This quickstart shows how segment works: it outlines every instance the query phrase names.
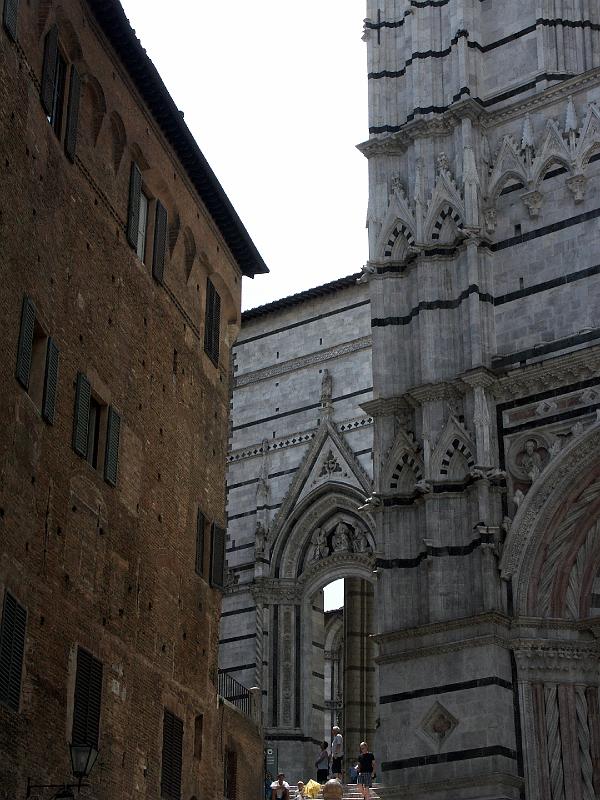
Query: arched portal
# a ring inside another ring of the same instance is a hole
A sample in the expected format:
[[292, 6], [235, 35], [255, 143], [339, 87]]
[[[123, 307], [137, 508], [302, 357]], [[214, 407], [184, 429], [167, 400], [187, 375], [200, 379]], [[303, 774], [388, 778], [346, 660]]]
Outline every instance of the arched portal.
[[600, 568], [600, 423], [578, 437], [541, 472], [518, 509], [506, 542], [501, 565], [503, 577], [511, 583], [515, 615], [514, 648], [519, 680], [521, 717], [528, 797], [542, 797], [556, 800], [571, 796], [569, 786], [575, 784], [581, 787], [580, 798], [591, 800], [600, 793], [600, 733], [599, 710], [600, 662], [600, 611], [598, 599]]
[[[273, 544], [270, 562], [270, 575], [257, 581], [254, 595], [260, 606], [268, 642], [264, 652], [261, 686], [265, 700], [266, 739], [277, 748], [279, 768], [292, 780], [314, 776], [317, 748], [325, 736], [329, 742], [332, 710], [343, 729], [346, 753], [352, 758], [357, 751], [359, 742], [375, 730], [376, 702], [375, 646], [369, 635], [376, 633], [374, 616], [375, 548], [373, 519], [357, 514], [362, 498], [358, 489], [330, 481], [305, 497], [283, 523]], [[337, 677], [341, 705], [334, 710], [326, 704], [325, 677], [327, 664], [323, 587], [340, 578], [345, 579], [342, 627], [343, 652], [337, 663], [343, 667]]]

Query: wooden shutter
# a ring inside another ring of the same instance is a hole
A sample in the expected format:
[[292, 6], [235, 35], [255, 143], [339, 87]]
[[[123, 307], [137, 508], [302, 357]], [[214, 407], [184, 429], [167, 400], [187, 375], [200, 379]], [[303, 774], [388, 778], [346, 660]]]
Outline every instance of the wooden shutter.
[[209, 277], [207, 283], [205, 315], [204, 349], [207, 354], [214, 364], [218, 366], [219, 354], [220, 310], [220, 297]]
[[200, 509], [198, 509], [197, 514], [196, 537], [196, 555], [195, 570], [198, 575], [204, 575], [204, 559], [205, 537], [206, 518]]
[[2, 626], [0, 632], [0, 702], [18, 713], [19, 708], [22, 668], [25, 643], [26, 619], [26, 611], [7, 590], [5, 593], [2, 620]]
[[177, 717], [165, 708], [163, 722], [163, 738], [161, 784], [161, 796], [174, 800], [180, 800], [181, 792], [182, 758], [183, 721]]
[[49, 424], [53, 424], [55, 416], [56, 399], [58, 380], [59, 356], [59, 351], [53, 339], [49, 336], [47, 344], [47, 348], [45, 372], [43, 396], [42, 409], [42, 416]]
[[128, 215], [127, 226], [127, 240], [133, 249], [137, 249], [140, 208], [140, 199], [142, 187], [142, 174], [137, 164], [132, 161], [130, 177]]
[[157, 199], [156, 203], [155, 224], [154, 231], [153, 254], [152, 272], [153, 276], [159, 283], [163, 283], [166, 248], [166, 244], [168, 225], [168, 216], [166, 208]]
[[84, 374], [78, 372], [77, 381], [74, 417], [73, 438], [73, 448], [78, 455], [87, 458], [88, 450], [89, 419], [90, 415], [91, 387], [89, 382]]
[[44, 110], [48, 116], [52, 115], [55, 86], [56, 74], [58, 55], [58, 30], [55, 24], [47, 33], [45, 41], [44, 55], [42, 71], [41, 94], [41, 99]]
[[23, 299], [20, 330], [17, 355], [16, 374], [17, 379], [22, 386], [28, 391], [29, 385], [33, 347], [33, 343], [35, 324], [35, 306], [29, 297], [25, 296]]
[[77, 134], [81, 87], [81, 80], [78, 72], [74, 64], [71, 68], [69, 95], [67, 110], [67, 117], [65, 139], [65, 152], [70, 161], [73, 162], [75, 157], [77, 142]]
[[225, 752], [224, 767], [224, 797], [228, 800], [236, 800], [237, 786], [237, 759], [235, 751], [228, 749]]
[[118, 466], [121, 418], [111, 405], [108, 410], [107, 435], [105, 455], [104, 476], [106, 481], [112, 486], [116, 486], [118, 474]]
[[212, 526], [211, 545], [211, 585], [217, 588], [223, 589], [225, 577], [225, 530], [214, 522]]
[[3, 17], [3, 24], [9, 36], [13, 41], [17, 41], [17, 29], [18, 7], [18, 0], [4, 0]]
[[99, 729], [101, 707], [103, 664], [84, 649], [78, 648], [73, 711], [72, 744], [86, 744], [98, 749]]

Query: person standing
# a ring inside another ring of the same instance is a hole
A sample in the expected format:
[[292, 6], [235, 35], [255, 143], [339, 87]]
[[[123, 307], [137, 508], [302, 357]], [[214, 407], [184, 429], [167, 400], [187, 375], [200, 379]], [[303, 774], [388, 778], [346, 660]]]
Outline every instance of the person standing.
[[342, 783], [343, 770], [342, 763], [344, 752], [342, 735], [338, 726], [333, 726], [332, 730], [333, 738], [331, 747], [332, 767], [332, 775]]
[[369, 800], [370, 794], [370, 789], [375, 771], [375, 758], [373, 753], [369, 751], [367, 742], [361, 742], [360, 747], [360, 753], [357, 764], [358, 776], [358, 785], [361, 793], [364, 800]]
[[316, 777], [317, 783], [323, 784], [327, 782], [329, 771], [329, 751], [327, 742], [323, 741], [321, 744], [321, 750], [315, 762], [315, 765], [317, 769]]

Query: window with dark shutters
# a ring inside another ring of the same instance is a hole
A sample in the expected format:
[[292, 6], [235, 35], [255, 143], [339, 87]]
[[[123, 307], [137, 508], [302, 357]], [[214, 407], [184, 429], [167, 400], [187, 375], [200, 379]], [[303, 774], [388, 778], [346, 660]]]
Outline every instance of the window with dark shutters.
[[59, 351], [55, 341], [46, 334], [36, 317], [36, 309], [31, 299], [25, 295], [22, 306], [21, 320], [17, 352], [16, 375], [17, 380], [28, 393], [35, 404], [41, 411], [43, 419], [51, 425], [54, 421], [58, 380]]
[[237, 760], [236, 751], [226, 748], [224, 758], [224, 791], [223, 793], [226, 800], [236, 800], [237, 786]]
[[50, 29], [47, 34], [45, 40], [41, 88], [41, 100], [44, 110], [49, 118], [52, 116], [55, 97], [55, 85], [57, 70], [58, 54], [58, 30], [55, 24]]
[[205, 536], [206, 518], [199, 508], [197, 512], [196, 533], [196, 553], [195, 570], [198, 575], [204, 575], [204, 560]]
[[224, 589], [225, 571], [225, 530], [214, 522], [212, 526], [211, 545], [211, 585], [220, 589]]
[[0, 631], [0, 703], [15, 711], [19, 711], [22, 668], [25, 644], [26, 622], [26, 611], [7, 590], [4, 596], [2, 623]]
[[84, 458], [87, 458], [88, 452], [88, 443], [89, 423], [91, 400], [91, 386], [88, 380], [84, 374], [78, 372], [77, 381], [74, 416], [73, 435], [73, 448], [77, 454]]
[[111, 405], [108, 409], [107, 431], [104, 472], [105, 479], [110, 485], [115, 486], [117, 482], [121, 419], [120, 416]]
[[103, 666], [102, 662], [83, 649], [78, 648], [73, 711], [72, 744], [81, 744], [90, 745], [98, 750], [99, 730], [101, 709]]
[[161, 772], [161, 796], [173, 800], [180, 800], [181, 794], [183, 721], [164, 708], [163, 727], [162, 767]]
[[34, 305], [29, 297], [25, 296], [23, 299], [20, 330], [17, 355], [16, 375], [17, 379], [24, 389], [28, 391], [31, 369], [32, 356], [36, 314]]
[[220, 329], [220, 297], [211, 280], [207, 278], [205, 317], [204, 348], [205, 351], [213, 363], [217, 366], [219, 359], [219, 347], [220, 343], [219, 339]]
[[66, 155], [72, 163], [75, 157], [77, 142], [77, 135], [79, 111], [81, 87], [81, 80], [78, 71], [74, 65], [71, 68], [69, 92], [69, 97], [67, 109], [67, 119], [64, 145]]
[[137, 250], [138, 246], [140, 210], [140, 203], [142, 187], [142, 174], [137, 164], [132, 161], [130, 175], [129, 196], [127, 226], [127, 240], [131, 247]]
[[12, 40], [17, 42], [17, 30], [18, 8], [18, 0], [4, 0], [3, 17], [3, 25]]
[[168, 217], [166, 208], [157, 199], [156, 204], [152, 265], [152, 272], [153, 276], [159, 283], [163, 283], [168, 225]]

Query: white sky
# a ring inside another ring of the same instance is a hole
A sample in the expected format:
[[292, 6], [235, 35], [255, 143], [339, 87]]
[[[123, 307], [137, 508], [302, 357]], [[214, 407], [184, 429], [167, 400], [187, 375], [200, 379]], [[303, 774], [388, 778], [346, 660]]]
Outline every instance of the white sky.
[[125, 11], [191, 130], [269, 268], [270, 274], [243, 281], [243, 308], [250, 308], [358, 271], [367, 258], [366, 216], [367, 196], [367, 161], [354, 146], [368, 138], [366, 58], [366, 44], [361, 41], [363, 19], [366, 15], [366, 0], [325, 0], [295, 3], [283, 0], [210, 2], [201, 0], [122, 0]]
[[344, 605], [344, 579], [340, 579], [333, 582], [324, 588], [324, 611], [339, 609]]

